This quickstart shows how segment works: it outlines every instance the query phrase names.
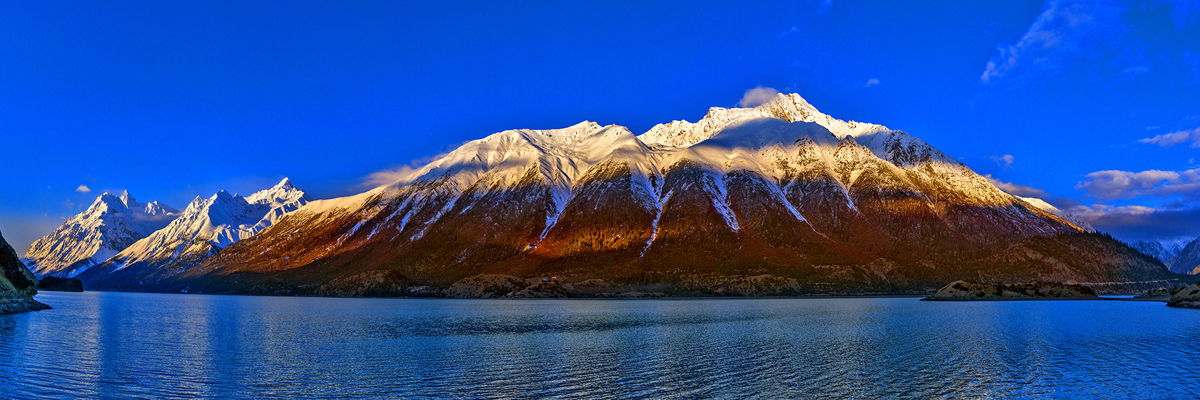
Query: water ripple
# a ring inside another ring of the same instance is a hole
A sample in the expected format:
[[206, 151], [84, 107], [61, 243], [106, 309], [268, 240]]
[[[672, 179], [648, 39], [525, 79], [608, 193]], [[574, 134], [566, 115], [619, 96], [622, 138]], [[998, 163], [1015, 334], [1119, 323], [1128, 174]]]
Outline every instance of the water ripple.
[[0, 398], [474, 398], [647, 399], [676, 398], [982, 398], [1010, 397], [1189, 398], [1200, 374], [1192, 368], [1200, 362], [1200, 311], [1168, 309], [1159, 303], [1109, 302], [922, 303], [910, 298], [602, 301], [507, 301], [337, 299], [90, 293], [39, 294], [55, 310], [0, 317]]

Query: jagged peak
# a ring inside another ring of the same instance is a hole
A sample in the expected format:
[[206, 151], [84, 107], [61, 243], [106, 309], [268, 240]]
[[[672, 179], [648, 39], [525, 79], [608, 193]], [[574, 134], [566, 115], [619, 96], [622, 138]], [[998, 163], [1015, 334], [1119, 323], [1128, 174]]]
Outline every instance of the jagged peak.
[[127, 212], [129, 209], [122, 200], [117, 196], [106, 191], [97, 197], [89, 207], [87, 212], [104, 211], [119, 213]]
[[822, 113], [796, 93], [786, 94], [780, 93], [766, 103], [751, 108], [734, 108], [712, 107], [704, 117], [694, 124], [684, 120], [679, 120], [657, 125], [638, 137], [647, 144], [660, 148], [674, 148], [687, 147], [708, 139], [734, 121], [744, 118], [777, 118], [792, 122], [813, 122], [823, 126], [840, 139], [851, 136], [857, 137], [866, 134], [889, 130], [885, 127], [875, 124], [839, 120]]
[[279, 183], [272, 187], [272, 189], [291, 190], [296, 189], [288, 177], [284, 177]]
[[129, 208], [134, 208], [137, 204], [136, 200], [130, 194], [128, 190], [123, 190], [119, 198], [122, 202], [124, 204]]
[[253, 204], [270, 204], [300, 200], [310, 201], [310, 199], [304, 191], [294, 186], [288, 177], [286, 177], [273, 187], [259, 191], [245, 197], [246, 202]]
[[149, 215], [157, 215], [170, 214], [178, 212], [178, 210], [157, 201], [151, 201], [145, 205], [143, 212]]

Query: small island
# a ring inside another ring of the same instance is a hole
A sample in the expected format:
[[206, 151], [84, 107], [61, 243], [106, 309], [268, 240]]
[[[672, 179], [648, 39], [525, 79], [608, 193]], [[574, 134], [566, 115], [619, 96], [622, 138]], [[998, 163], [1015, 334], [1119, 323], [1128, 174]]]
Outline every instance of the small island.
[[990, 283], [981, 283], [959, 280], [945, 286], [922, 301], [986, 301], [1009, 300], [1075, 300], [1100, 299], [1091, 288], [1082, 285], [1034, 281], [1036, 282], [1010, 284]]
[[83, 292], [83, 286], [81, 280], [74, 278], [64, 278], [48, 276], [41, 279], [38, 283], [38, 289], [48, 291], [79, 292]]

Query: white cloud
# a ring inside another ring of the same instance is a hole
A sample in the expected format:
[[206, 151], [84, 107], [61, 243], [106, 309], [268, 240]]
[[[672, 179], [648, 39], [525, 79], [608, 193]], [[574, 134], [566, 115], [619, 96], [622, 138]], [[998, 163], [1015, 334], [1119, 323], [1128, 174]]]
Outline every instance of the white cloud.
[[1144, 143], [1157, 145], [1161, 147], [1169, 147], [1190, 141], [1190, 147], [1195, 148], [1200, 147], [1200, 127], [1189, 130], [1184, 130], [1153, 136], [1155, 137], [1139, 139], [1139, 142]]
[[741, 107], [754, 107], [768, 102], [774, 98], [779, 92], [775, 89], [767, 87], [762, 87], [760, 86], [753, 89], [748, 90], [745, 92], [743, 98], [737, 103]]
[[1123, 8], [1109, 1], [1048, 0], [1031, 26], [1015, 44], [997, 46], [997, 53], [989, 60], [980, 78], [983, 83], [991, 83], [1010, 74], [1023, 75], [1030, 73], [1056, 73], [1068, 62], [1094, 53], [1096, 49], [1120, 37], [1126, 28], [1122, 20]]
[[1041, 199], [1047, 196], [1044, 190], [1038, 189], [1032, 187], [1001, 181], [988, 174], [983, 176], [987, 179], [996, 187], [1010, 194], [1011, 194], [1023, 197], [1033, 197]]
[[871, 86], [880, 84], [879, 80], [874, 78], [870, 78], [872, 79], [867, 80], [863, 87], [869, 87]]
[[84, 185], [80, 185], [74, 190], [77, 192], [86, 193], [91, 192], [91, 189]]
[[1015, 160], [1014, 156], [1010, 154], [1006, 154], [999, 156], [994, 156], [988, 157], [993, 161], [1003, 168], [1007, 169], [1011, 169], [1013, 164]]
[[1094, 172], [1085, 176], [1085, 180], [1078, 183], [1075, 187], [1088, 193], [1095, 198], [1107, 200], [1148, 196], [1157, 197], [1183, 196], [1190, 197], [1200, 196], [1200, 168], [1182, 171], [1172, 171], [1150, 170], [1138, 172], [1111, 170]]
[[1070, 207], [1066, 211], [1088, 222], [1098, 229], [1127, 241], [1146, 240], [1175, 240], [1181, 237], [1195, 238], [1200, 235], [1200, 209], [1195, 208], [1175, 209], [1157, 209], [1138, 205], [1116, 206], [1094, 204], [1090, 206], [1079, 205]]
[[1145, 215], [1159, 210], [1149, 207], [1133, 205], [1127, 206], [1112, 206], [1101, 204], [1094, 204], [1090, 206], [1080, 205], [1071, 207], [1066, 211], [1087, 221], [1092, 221], [1097, 220], [1102, 217], [1113, 215]]

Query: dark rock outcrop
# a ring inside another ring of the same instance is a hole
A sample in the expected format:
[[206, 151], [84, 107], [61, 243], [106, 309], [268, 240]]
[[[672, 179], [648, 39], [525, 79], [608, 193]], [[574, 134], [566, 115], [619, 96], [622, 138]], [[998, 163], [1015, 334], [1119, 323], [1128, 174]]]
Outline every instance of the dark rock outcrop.
[[1146, 300], [1169, 301], [1172, 296], [1184, 288], [1180, 286], [1150, 289], [1143, 293], [1134, 297], [1135, 299]]
[[15, 251], [3, 238], [0, 233], [0, 275], [0, 315], [49, 309], [49, 306], [33, 300], [33, 296], [37, 293], [37, 279], [20, 260]]
[[83, 292], [83, 287], [82, 283], [79, 279], [73, 278], [63, 278], [48, 276], [40, 280], [38, 284], [38, 289], [42, 290], [51, 291], [76, 292]]
[[997, 284], [979, 283], [967, 281], [956, 281], [940, 289], [932, 295], [922, 300], [959, 301], [1000, 300], [1037, 300], [1060, 299], [1095, 299], [1099, 298], [1092, 289], [1081, 285], [1052, 282], [1035, 282], [1011, 284]]
[[1170, 307], [1200, 309], [1200, 283], [1196, 283], [1184, 287], [1173, 294], [1167, 304]]

